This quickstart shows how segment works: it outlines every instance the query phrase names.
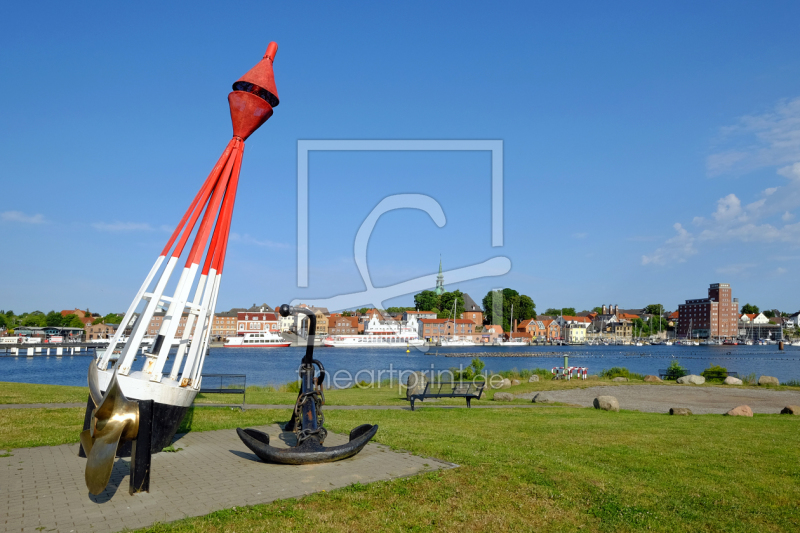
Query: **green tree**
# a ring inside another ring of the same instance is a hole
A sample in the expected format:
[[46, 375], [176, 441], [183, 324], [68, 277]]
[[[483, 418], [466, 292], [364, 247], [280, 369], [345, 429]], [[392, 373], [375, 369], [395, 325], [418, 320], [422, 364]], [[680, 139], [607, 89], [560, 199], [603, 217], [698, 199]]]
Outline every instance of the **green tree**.
[[742, 306], [741, 311], [742, 314], [757, 314], [759, 313], [759, 309], [757, 306], [747, 303]]
[[110, 313], [103, 317], [103, 323], [110, 324], [117, 324], [121, 323], [121, 322], [124, 317], [121, 315], [113, 313]]
[[439, 301], [439, 296], [434, 291], [424, 290], [414, 296], [415, 309], [419, 311], [431, 311], [435, 308], [440, 308]]
[[386, 309], [387, 312], [393, 314], [404, 313], [402, 312], [408, 311], [415, 310], [415, 307], [390, 307]]
[[365, 307], [363, 308], [359, 308], [357, 311], [358, 313], [362, 315], [366, 313], [370, 309]]
[[661, 315], [664, 313], [664, 309], [663, 305], [659, 304], [649, 304], [644, 309], [644, 314]]
[[550, 316], [561, 316], [559, 315], [575, 316], [576, 312], [575, 308], [558, 308], [560, 309], [553, 308], [549, 308], [542, 314]]
[[77, 315], [73, 314], [69, 314], [64, 317], [64, 323], [61, 325], [64, 327], [69, 327], [84, 328], [84, 324], [81, 319]]
[[54, 311], [51, 311], [46, 315], [45, 320], [47, 326], [56, 327], [60, 327], [64, 325], [64, 318], [61, 314]]
[[46, 317], [43, 313], [39, 312], [33, 312], [35, 313], [28, 314], [23, 318], [22, 323], [23, 326], [38, 327], [47, 327]]
[[764, 316], [768, 318], [774, 318], [775, 316], [775, 315], [774, 311], [770, 310], [768, 310], [763, 312]]
[[0, 314], [0, 329], [4, 329], [9, 327], [8, 319], [7, 318], [5, 314]]
[[[465, 306], [463, 298], [463, 293], [457, 290], [450, 292], [444, 292], [440, 298], [440, 305], [441, 311], [439, 314], [439, 318], [459, 318], [462, 313], [464, 312]], [[454, 301], [456, 306], [455, 316], [453, 313]]]
[[514, 319], [518, 324], [519, 321], [536, 318], [535, 303], [528, 295], [521, 295], [515, 290], [506, 288], [501, 291], [491, 291], [484, 297], [482, 301], [485, 319], [488, 324], [495, 324], [499, 318], [504, 331], [511, 331], [511, 309], [513, 304], [514, 312]]
[[592, 309], [592, 311], [598, 314], [603, 314], [603, 311], [602, 306], [597, 306]]

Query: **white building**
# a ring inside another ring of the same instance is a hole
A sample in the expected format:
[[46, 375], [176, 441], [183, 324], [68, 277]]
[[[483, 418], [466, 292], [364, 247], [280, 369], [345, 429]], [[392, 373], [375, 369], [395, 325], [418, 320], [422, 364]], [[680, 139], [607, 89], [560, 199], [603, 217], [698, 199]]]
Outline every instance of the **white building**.
[[364, 335], [395, 335], [410, 334], [417, 335], [419, 325], [415, 315], [411, 315], [409, 320], [401, 322], [394, 320], [384, 320], [382, 321], [378, 319], [378, 315], [376, 312], [364, 326]]
[[762, 313], [756, 314], [742, 314], [740, 317], [740, 321], [745, 323], [749, 325], [751, 322], [756, 325], [761, 324], [769, 324], [770, 322], [768, 318]]

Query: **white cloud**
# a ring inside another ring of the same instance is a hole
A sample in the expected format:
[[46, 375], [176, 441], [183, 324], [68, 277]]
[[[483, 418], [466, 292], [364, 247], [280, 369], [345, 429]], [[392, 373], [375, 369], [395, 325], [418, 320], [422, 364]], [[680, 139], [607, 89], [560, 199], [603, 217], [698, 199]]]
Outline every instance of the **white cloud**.
[[91, 226], [100, 231], [117, 232], [140, 231], [152, 231], [153, 227], [146, 223], [124, 222], [117, 221], [112, 223], [100, 222], [93, 223]]
[[695, 246], [694, 248], [695, 237], [685, 229], [684, 229], [680, 223], [676, 223], [672, 226], [676, 230], [676, 235], [669, 239], [650, 256], [642, 256], [642, 264], [645, 265], [651, 264], [662, 265], [675, 262], [685, 262], [688, 257], [697, 253]]
[[283, 243], [274, 242], [269, 240], [256, 239], [248, 234], [241, 235], [235, 232], [231, 232], [229, 238], [230, 241], [243, 243], [245, 244], [259, 246], [277, 249], [283, 249], [290, 248], [290, 245]]
[[18, 222], [32, 224], [41, 224], [45, 222], [44, 216], [42, 214], [28, 215], [19, 211], [7, 211], [0, 213], [0, 218], [4, 221]]
[[578, 239], [583, 239], [587, 237], [588, 235], [588, 233], [573, 233], [572, 236], [573, 238]]
[[[794, 218], [793, 211], [800, 207], [800, 97], [789, 101], [781, 101], [770, 113], [741, 117], [736, 124], [722, 129], [720, 138], [727, 148], [708, 157], [707, 164], [709, 174], [742, 174], [756, 169], [770, 166], [777, 167], [777, 174], [788, 179], [783, 185], [763, 189], [758, 197], [746, 204], [733, 192], [717, 200], [716, 209], [710, 216], [695, 216], [691, 222], [700, 231], [694, 236], [681, 234], [669, 240], [651, 256], [643, 256], [643, 264], [662, 264], [667, 261], [670, 253], [675, 257], [682, 256], [676, 251], [681, 249], [675, 240], [681, 238], [692, 244], [686, 250], [694, 250], [693, 243], [750, 242], [760, 243], [779, 242], [800, 245], [800, 223], [790, 223]], [[692, 253], [683, 253], [684, 258]]]
[[800, 98], [780, 101], [771, 111], [758, 115], [749, 115], [741, 117], [734, 125], [722, 128], [718, 142], [729, 147], [719, 152], [712, 154], [707, 158], [707, 168], [710, 175], [729, 173], [742, 174], [760, 168], [797, 163], [800, 159]]
[[786, 269], [782, 267], [778, 267], [777, 269], [776, 267], [775, 274], [777, 275], [781, 275], [787, 272], [787, 269]]
[[733, 264], [722, 267], [716, 269], [716, 274], [727, 275], [740, 275], [758, 266], [757, 264], [753, 263], [740, 263], [736, 264]]

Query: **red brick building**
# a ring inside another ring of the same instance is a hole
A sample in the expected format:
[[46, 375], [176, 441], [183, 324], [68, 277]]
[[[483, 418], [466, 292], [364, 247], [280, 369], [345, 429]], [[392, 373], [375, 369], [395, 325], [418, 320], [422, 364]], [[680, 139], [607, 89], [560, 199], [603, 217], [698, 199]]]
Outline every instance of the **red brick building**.
[[677, 336], [681, 338], [732, 338], [738, 336], [738, 320], [739, 316], [738, 299], [732, 298], [730, 285], [726, 283], [716, 283], [709, 286], [707, 298], [687, 300], [678, 307]]
[[278, 318], [275, 313], [269, 312], [257, 312], [245, 311], [237, 313], [237, 336], [243, 336], [248, 333], [261, 333], [270, 331], [276, 334], [280, 331], [278, 324]]
[[359, 332], [359, 321], [358, 317], [351, 316], [349, 317], [334, 313], [329, 319], [328, 328], [328, 333], [334, 335], [357, 335]]
[[419, 322], [420, 337], [430, 342], [436, 342], [443, 339], [451, 339], [454, 337], [463, 337], [468, 336], [471, 338], [474, 332], [475, 325], [471, 320], [465, 319], [457, 319], [454, 321], [451, 319], [421, 319]]
[[557, 322], [551, 319], [540, 320], [534, 319], [530, 319], [520, 322], [516, 329], [516, 332], [524, 332], [532, 338], [535, 339], [550, 341], [560, 339], [560, 328]]

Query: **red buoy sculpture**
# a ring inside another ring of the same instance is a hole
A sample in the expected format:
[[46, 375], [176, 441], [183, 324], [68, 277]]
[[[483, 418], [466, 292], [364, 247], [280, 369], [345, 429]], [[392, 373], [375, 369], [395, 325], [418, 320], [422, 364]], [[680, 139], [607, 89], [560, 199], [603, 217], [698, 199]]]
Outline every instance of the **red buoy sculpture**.
[[[233, 137], [191, 203], [135, 296], [104, 355], [89, 367], [89, 382], [93, 393], [90, 397], [81, 441], [88, 456], [86, 477], [88, 486], [93, 493], [106, 487], [115, 455], [125, 440], [134, 440], [132, 413], [136, 412], [139, 429], [144, 423], [129, 402], [148, 401], [149, 449], [155, 453], [170, 443], [187, 409], [192, 403], [201, 386], [201, 374], [208, 345], [212, 319], [220, 284], [246, 139], [271, 117], [279, 101], [274, 79], [273, 64], [278, 46], [271, 41], [262, 60], [235, 83], [228, 99], [233, 129]], [[164, 312], [158, 334], [153, 338], [145, 338], [155, 312]], [[127, 405], [125, 415], [131, 424], [108, 424], [109, 420], [123, 416], [110, 405]], [[186, 258], [171, 295], [165, 294], [169, 280], [174, 280], [179, 261], [187, 250]], [[108, 365], [119, 342], [124, 342], [115, 366]], [[139, 364], [134, 367], [135, 358], [142, 353]], [[113, 401], [106, 397], [115, 390]], [[127, 338], [123, 335], [129, 327], [130, 334]], [[171, 367], [165, 368], [170, 357]]]

